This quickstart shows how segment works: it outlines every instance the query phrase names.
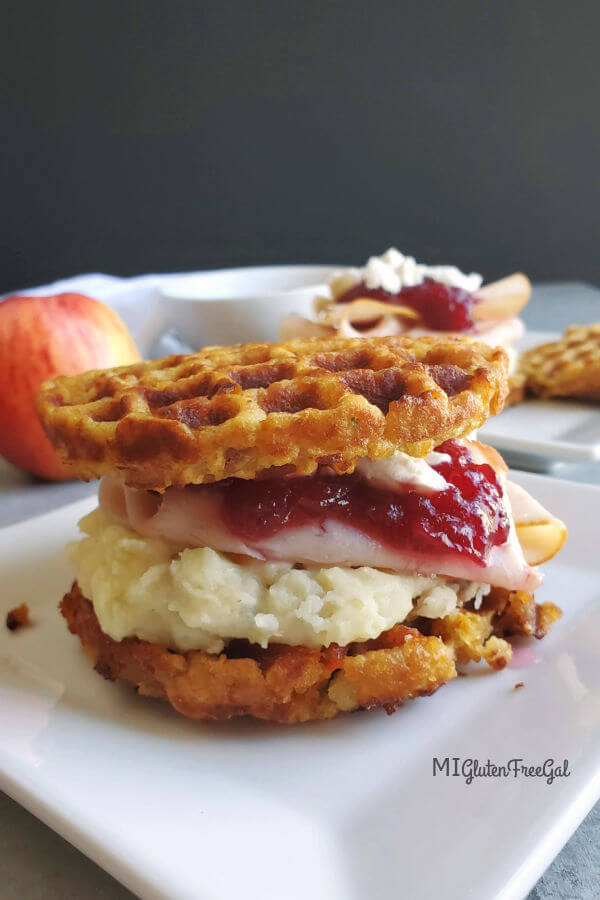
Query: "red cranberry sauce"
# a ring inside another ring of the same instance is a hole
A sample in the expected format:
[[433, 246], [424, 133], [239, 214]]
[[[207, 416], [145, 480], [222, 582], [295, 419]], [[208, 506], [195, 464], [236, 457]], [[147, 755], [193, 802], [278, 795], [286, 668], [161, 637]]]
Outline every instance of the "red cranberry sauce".
[[354, 285], [336, 299], [336, 303], [345, 303], [363, 297], [371, 298], [387, 303], [406, 305], [418, 313], [423, 327], [437, 331], [465, 331], [473, 327], [472, 309], [478, 299], [471, 293], [459, 288], [446, 286], [427, 277], [422, 283], [413, 287], [403, 287], [399, 293], [391, 293], [381, 289], [369, 289], [363, 281]]
[[380, 488], [369, 483], [357, 473], [338, 476], [327, 470], [319, 470], [314, 476], [279, 478], [249, 481], [230, 479], [209, 488], [222, 493], [224, 521], [230, 531], [250, 543], [260, 542], [281, 531], [311, 524], [321, 525], [331, 519], [353, 526], [385, 545], [418, 554], [457, 555], [468, 558], [483, 566], [494, 546], [503, 544], [508, 538], [509, 522], [502, 500], [502, 490], [491, 465], [475, 463], [469, 450], [461, 443], [450, 440], [437, 447], [438, 452], [449, 455], [450, 460], [437, 463], [434, 467], [449, 483], [443, 491], [426, 494], [408, 488], [400, 493]]

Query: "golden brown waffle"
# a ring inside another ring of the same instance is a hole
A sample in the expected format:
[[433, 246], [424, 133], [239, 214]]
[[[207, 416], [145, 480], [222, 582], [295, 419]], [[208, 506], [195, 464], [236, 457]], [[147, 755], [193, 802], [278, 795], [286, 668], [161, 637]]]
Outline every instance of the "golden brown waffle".
[[600, 322], [586, 326], [570, 326], [560, 340], [535, 347], [523, 354], [519, 362], [519, 372], [526, 378], [526, 391], [540, 397], [568, 397], [600, 400]]
[[88, 480], [119, 469], [130, 486], [163, 491], [167, 486], [210, 482], [231, 476], [250, 478], [273, 466], [293, 466], [298, 474], [309, 474], [320, 464], [329, 464], [338, 473], [351, 471], [359, 457], [380, 458], [398, 449], [420, 457], [448, 438], [464, 436], [501, 409], [507, 388], [505, 352], [461, 339], [409, 338], [364, 339], [314, 339], [208, 348], [198, 353], [70, 377], [60, 377], [43, 385], [36, 406], [49, 438], [74, 475]]
[[372, 641], [321, 649], [273, 644], [266, 649], [240, 641], [232, 641], [220, 656], [201, 651], [175, 652], [159, 645], [133, 638], [117, 642], [102, 632], [92, 606], [75, 583], [60, 605], [72, 633], [76, 634], [101, 675], [111, 680], [122, 680], [135, 685], [140, 694], [167, 699], [178, 712], [195, 719], [224, 719], [244, 715], [286, 723], [330, 719], [342, 712], [383, 707], [389, 714], [409, 699], [432, 692], [456, 676], [455, 664], [483, 658], [495, 669], [503, 668], [511, 657], [511, 647], [503, 636], [517, 634], [543, 636], [561, 612], [550, 602], [538, 607], [530, 594], [493, 589], [480, 611], [458, 610], [443, 619], [415, 621], [412, 628], [398, 624]]

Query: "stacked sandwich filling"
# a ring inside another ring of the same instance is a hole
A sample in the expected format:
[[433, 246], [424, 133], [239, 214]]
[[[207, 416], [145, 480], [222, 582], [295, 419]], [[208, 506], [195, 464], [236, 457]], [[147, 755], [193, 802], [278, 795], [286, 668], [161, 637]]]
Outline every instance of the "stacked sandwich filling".
[[163, 494], [127, 488], [116, 475], [102, 479], [99, 509], [82, 522], [86, 538], [71, 547], [70, 554], [81, 589], [92, 602], [102, 630], [116, 640], [133, 636], [182, 650], [199, 649], [219, 653], [230, 640], [242, 638], [265, 647], [270, 643], [323, 647], [373, 639], [392, 626], [420, 616], [435, 620], [468, 603], [479, 604], [492, 585], [510, 590], [534, 590], [542, 579], [526, 562], [516, 534], [505, 476], [487, 461], [486, 448], [474, 442], [450, 440], [422, 460], [400, 452], [377, 461], [361, 460], [352, 474], [338, 475], [325, 466], [309, 477], [268, 473], [255, 480], [229, 479], [213, 484], [167, 489]]
[[467, 437], [502, 406], [508, 385], [505, 352], [463, 339], [391, 338], [307, 340], [217, 348], [113, 370], [59, 378], [44, 386], [37, 403], [46, 431], [65, 463], [82, 479], [100, 477], [99, 507], [81, 522], [83, 538], [68, 549], [76, 579], [60, 604], [64, 617], [103, 676], [132, 683], [140, 693], [165, 698], [181, 713], [198, 719], [221, 719], [249, 714], [282, 723], [326, 719], [354, 709], [381, 707], [391, 713], [407, 699], [430, 693], [457, 675], [456, 664], [483, 658], [496, 669], [505, 665], [512, 651], [505, 638], [516, 633], [542, 637], [561, 612], [552, 604], [536, 604], [532, 594], [542, 579], [535, 566], [556, 553], [564, 539], [565, 527], [507, 478], [506, 467], [496, 452]]

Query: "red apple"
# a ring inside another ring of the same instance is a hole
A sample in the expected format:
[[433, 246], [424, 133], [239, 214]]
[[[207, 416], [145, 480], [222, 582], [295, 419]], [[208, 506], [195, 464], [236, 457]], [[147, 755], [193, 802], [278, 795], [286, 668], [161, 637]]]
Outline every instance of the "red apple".
[[58, 374], [78, 374], [88, 370], [129, 364], [141, 359], [136, 346], [124, 323], [114, 311], [99, 301], [80, 294], [64, 293], [56, 296], [40, 297], [14, 296], [0, 303], [0, 454], [15, 465], [44, 478], [58, 480], [69, 478], [69, 474], [57, 457], [39, 422], [34, 405], [34, 397], [42, 382]]

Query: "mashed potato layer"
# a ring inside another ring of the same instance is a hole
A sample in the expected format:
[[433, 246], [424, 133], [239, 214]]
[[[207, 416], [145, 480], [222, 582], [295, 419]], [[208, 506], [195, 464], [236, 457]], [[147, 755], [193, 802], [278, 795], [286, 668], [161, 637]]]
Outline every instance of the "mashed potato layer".
[[133, 636], [183, 651], [197, 649], [217, 654], [231, 638], [244, 638], [265, 647], [271, 642], [318, 647], [372, 639], [413, 613], [431, 618], [442, 617], [457, 607], [457, 603], [477, 599], [489, 591], [488, 585], [439, 577], [402, 575], [367, 567], [331, 567], [300, 569], [289, 563], [254, 561], [243, 564], [209, 548], [182, 548], [146, 538], [109, 521], [99, 508], [79, 522], [85, 538], [70, 545], [67, 552], [83, 594], [91, 600], [103, 631], [117, 641]]

